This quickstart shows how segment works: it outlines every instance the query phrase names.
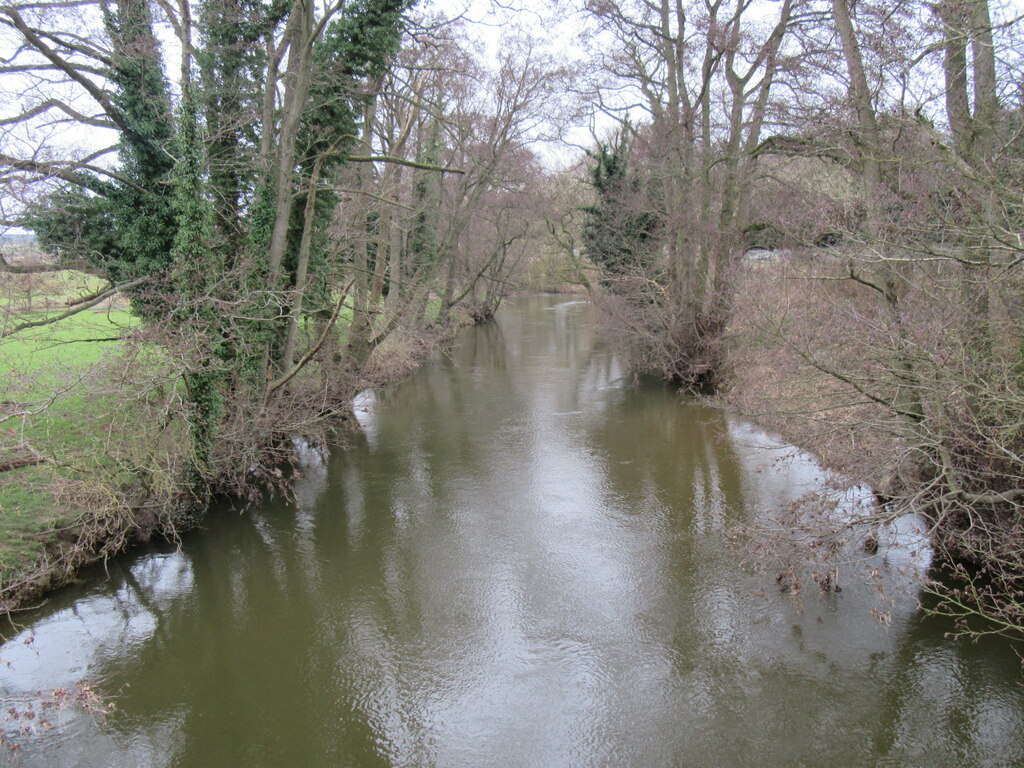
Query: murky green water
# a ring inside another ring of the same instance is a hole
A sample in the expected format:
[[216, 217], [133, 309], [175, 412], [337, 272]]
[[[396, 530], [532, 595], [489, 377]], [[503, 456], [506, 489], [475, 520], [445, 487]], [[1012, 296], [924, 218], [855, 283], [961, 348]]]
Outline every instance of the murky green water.
[[[30, 766], [876, 766], [1024, 765], [1024, 694], [1019, 659], [1001, 643], [967, 644], [942, 639], [948, 627], [918, 618], [911, 599], [897, 601], [889, 629], [870, 620], [871, 591], [851, 583], [827, 600], [809, 599], [802, 615], [782, 596], [770, 574], [747, 573], [722, 531], [816, 487], [823, 477], [811, 461], [791, 450], [767, 450], [765, 436], [739, 419], [689, 402], [657, 383], [633, 384], [593, 337], [588, 306], [556, 297], [529, 297], [506, 305], [494, 324], [464, 332], [452, 353], [398, 387], [360, 402], [364, 433], [353, 448], [319, 464], [311, 455], [294, 505], [272, 504], [243, 516], [222, 512], [182, 548], [143, 552], [110, 564], [82, 586], [58, 594], [0, 649], [0, 683], [10, 699], [87, 680], [118, 705], [115, 715], [99, 720], [72, 707], [45, 715], [55, 727], [39, 737], [23, 736], [19, 764]], [[908, 550], [897, 547], [877, 556], [893, 583], [902, 580], [895, 567], [917, 567]]]

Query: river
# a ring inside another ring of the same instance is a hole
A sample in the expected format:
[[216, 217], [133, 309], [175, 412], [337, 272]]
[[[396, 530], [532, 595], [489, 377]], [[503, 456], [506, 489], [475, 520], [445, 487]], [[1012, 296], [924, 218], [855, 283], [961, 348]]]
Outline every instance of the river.
[[564, 297], [522, 297], [506, 303], [493, 323], [463, 331], [452, 349], [399, 386], [359, 397], [360, 431], [350, 448], [323, 458], [308, 450], [293, 503], [272, 502], [244, 513], [219, 509], [181, 546], [144, 549], [87, 572], [82, 583], [54, 594], [43, 608], [21, 616], [0, 650], [0, 686], [17, 710], [37, 694], [83, 682], [117, 708], [105, 718], [73, 704], [4, 724], [24, 766], [369, 766], [558, 768], [564, 766], [1003, 766], [1024, 764], [1024, 699], [1020, 661], [1004, 642], [947, 640], [948, 624], [919, 614], [907, 570], [922, 567], [912, 553], [895, 548], [875, 556], [887, 580], [908, 588], [888, 609], [891, 626], [871, 620], [875, 590], [852, 579], [839, 594], [805, 596], [802, 610], [781, 592], [771, 573], [749, 571], [725, 533], [822, 485], [825, 475], [809, 456], [781, 445], [743, 420], [688, 399], [660, 383], [633, 379], [595, 336], [590, 306]]

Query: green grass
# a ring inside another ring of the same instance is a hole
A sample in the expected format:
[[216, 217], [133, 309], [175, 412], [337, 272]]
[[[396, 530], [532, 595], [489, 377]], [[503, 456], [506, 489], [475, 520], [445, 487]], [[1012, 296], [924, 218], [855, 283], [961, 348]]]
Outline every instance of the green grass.
[[[25, 442], [45, 456], [62, 458], [62, 465], [42, 464], [0, 473], [0, 583], [7, 585], [15, 582], [43, 558], [48, 543], [53, 540], [55, 528], [72, 520], [79, 512], [57, 504], [54, 497], [55, 486], [72, 476], [111, 471], [111, 461], [99, 447], [104, 437], [102, 419], [115, 398], [94, 394], [98, 366], [106, 357], [122, 350], [121, 334], [137, 325], [137, 320], [124, 308], [89, 309], [50, 325], [26, 329], [0, 341], [0, 402], [0, 414], [25, 407], [41, 412], [0, 422], [0, 448], [10, 448]], [[32, 308], [48, 306], [45, 311], [27, 312], [24, 285], [11, 287], [0, 297], [0, 315], [7, 310], [6, 326], [54, 316], [66, 310], [66, 299], [81, 297], [102, 287], [104, 282], [81, 273], [61, 272], [34, 286]], [[0, 461], [17, 455], [0, 451]]]
[[67, 521], [69, 511], [60, 509], [55, 503], [52, 490], [56, 479], [53, 468], [48, 466], [23, 467], [0, 475], [0, 572], [4, 586], [17, 578], [17, 574], [31, 568], [43, 557], [47, 543], [53, 538], [53, 530]]
[[[0, 587], [17, 582], [43, 560], [57, 528], [70, 524], [86, 510], [67, 507], [66, 495], [56, 502], [55, 489], [74, 481], [76, 489], [98, 485], [104, 489], [133, 487], [146, 468], [170, 465], [188, 443], [183, 426], [175, 423], [166, 429], [158, 411], [162, 396], [154, 390], [138, 391], [149, 373], [155, 381], [174, 369], [162, 348], [144, 348], [131, 360], [132, 382], [121, 381], [114, 367], [103, 364], [125, 350], [121, 337], [140, 322], [125, 308], [87, 310], [50, 325], [26, 329], [0, 341], [0, 415], [28, 406], [41, 412], [0, 423], [0, 462], [13, 456], [10, 449], [23, 443], [58, 461], [0, 473]], [[43, 284], [0, 287], [0, 328], [65, 312], [67, 300], [80, 297], [102, 287], [102, 282], [81, 273], [57, 273]], [[335, 331], [341, 343], [346, 343], [353, 315], [350, 305], [341, 311]], [[440, 314], [441, 299], [432, 299], [425, 310], [429, 321]], [[309, 337], [316, 332], [308, 318], [303, 328]], [[164, 390], [173, 393], [180, 382], [165, 382]], [[28, 287], [32, 288], [32, 312], [27, 312]], [[144, 402], [152, 397], [155, 405]]]
[[[9, 375], [15, 371], [28, 376], [46, 376], [47, 371], [59, 372], [69, 369], [78, 369], [95, 364], [107, 353], [119, 347], [118, 337], [138, 323], [127, 309], [110, 309], [98, 311], [87, 310], [50, 325], [27, 329], [0, 341], [0, 372]], [[32, 321], [59, 314], [53, 312], [35, 314], [24, 318]]]
[[428, 322], [432, 322], [436, 320], [440, 314], [442, 303], [441, 298], [431, 298], [426, 305], [425, 316]]
[[116, 353], [121, 349], [120, 334], [135, 323], [134, 318], [125, 310], [113, 310], [106, 312], [83, 312], [52, 325], [26, 330], [0, 342], [0, 400], [27, 405], [34, 411], [47, 404], [43, 412], [18, 422], [23, 437], [37, 448], [48, 453], [82, 449], [84, 445], [81, 427], [85, 414], [94, 414], [98, 403], [89, 393], [97, 374], [96, 369], [105, 357]]

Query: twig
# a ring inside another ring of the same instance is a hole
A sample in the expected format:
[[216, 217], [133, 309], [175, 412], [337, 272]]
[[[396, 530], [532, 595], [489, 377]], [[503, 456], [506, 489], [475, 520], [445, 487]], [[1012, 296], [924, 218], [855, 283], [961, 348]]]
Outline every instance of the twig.
[[0, 339], [6, 338], [26, 329], [53, 324], [79, 313], [98, 304], [123, 290], [130, 289], [147, 281], [149, 277], [142, 277], [120, 285], [110, 287], [76, 303], [68, 310], [58, 315], [38, 320], [24, 322], [3, 331], [0, 335]]
[[305, 366], [316, 354], [326, 341], [330, 332], [336, 323], [349, 292], [354, 283], [356, 278], [352, 278], [343, 291], [327, 324], [317, 341], [290, 370], [277, 379], [269, 383], [264, 400], [266, 402], [275, 391], [283, 386], [302, 370]]

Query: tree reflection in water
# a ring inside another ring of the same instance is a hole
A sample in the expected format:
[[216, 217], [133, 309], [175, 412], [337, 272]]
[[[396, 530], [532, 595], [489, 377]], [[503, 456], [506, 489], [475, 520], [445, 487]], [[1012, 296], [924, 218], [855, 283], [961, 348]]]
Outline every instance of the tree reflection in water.
[[597, 766], [739, 765], [1010, 764], [1024, 761], [1024, 706], [1016, 657], [999, 643], [962, 644], [943, 639], [944, 625], [920, 618], [911, 599], [898, 604], [890, 629], [871, 622], [872, 589], [844, 583], [842, 595], [808, 599], [799, 614], [768, 575], [746, 572], [722, 533], [728, 525], [795, 498], [824, 480], [820, 467], [731, 416], [688, 400], [657, 382], [632, 380], [610, 352], [594, 340], [588, 306], [556, 297], [525, 297], [500, 312], [497, 323], [466, 331], [449, 352], [408, 382], [356, 403], [363, 430], [350, 449], [319, 463], [311, 454], [292, 505], [273, 501], [244, 515], [224, 509], [178, 551], [166, 548], [119, 560], [29, 617], [3, 648], [2, 685], [11, 696], [93, 678], [119, 707], [105, 723], [68, 711], [52, 735], [26, 745], [21, 765]]

